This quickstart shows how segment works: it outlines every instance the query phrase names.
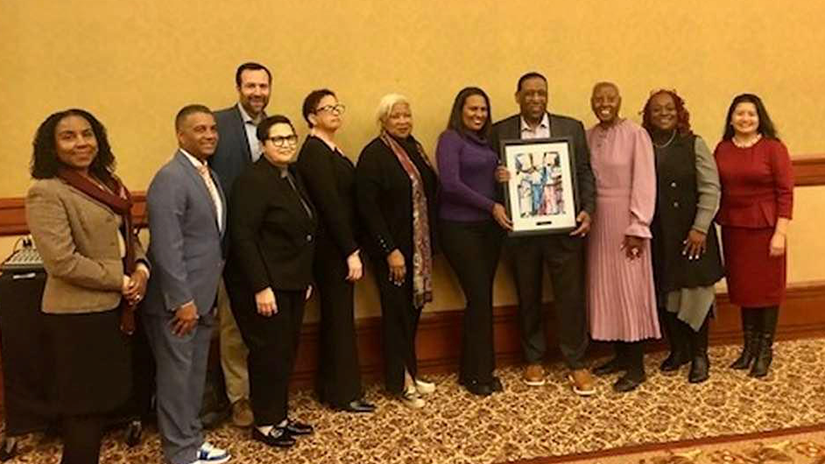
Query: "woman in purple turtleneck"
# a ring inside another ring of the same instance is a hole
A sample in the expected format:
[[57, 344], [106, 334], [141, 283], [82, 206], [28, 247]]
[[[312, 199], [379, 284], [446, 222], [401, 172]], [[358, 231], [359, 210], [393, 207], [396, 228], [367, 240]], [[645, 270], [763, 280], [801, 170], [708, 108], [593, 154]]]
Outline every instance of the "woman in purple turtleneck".
[[458, 278], [467, 302], [464, 319], [459, 376], [459, 382], [475, 395], [486, 396], [503, 389], [501, 383], [494, 375], [495, 364], [493, 343], [492, 288], [505, 229], [511, 229], [511, 222], [503, 205], [497, 201], [497, 187], [495, 173], [498, 162], [497, 154], [488, 145], [491, 123], [489, 98], [483, 90], [475, 87], [461, 89], [456, 97], [446, 131], [441, 134], [436, 152], [441, 187], [440, 210], [442, 249]]

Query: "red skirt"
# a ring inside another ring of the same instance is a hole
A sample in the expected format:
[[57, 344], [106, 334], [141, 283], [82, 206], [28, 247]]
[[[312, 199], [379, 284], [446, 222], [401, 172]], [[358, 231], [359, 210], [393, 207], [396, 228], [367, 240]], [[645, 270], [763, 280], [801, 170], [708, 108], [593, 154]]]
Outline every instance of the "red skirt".
[[779, 305], [784, 301], [786, 286], [786, 253], [778, 257], [769, 257], [770, 241], [774, 233], [774, 228], [762, 228], [758, 229], [722, 226], [723, 253], [725, 261], [727, 286], [730, 300], [733, 304], [744, 307], [762, 307]]

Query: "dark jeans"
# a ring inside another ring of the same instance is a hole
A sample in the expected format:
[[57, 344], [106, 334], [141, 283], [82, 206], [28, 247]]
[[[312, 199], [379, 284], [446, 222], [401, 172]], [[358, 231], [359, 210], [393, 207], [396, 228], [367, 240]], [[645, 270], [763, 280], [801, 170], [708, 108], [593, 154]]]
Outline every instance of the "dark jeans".
[[442, 249], [458, 278], [467, 302], [464, 318], [459, 375], [461, 383], [476, 382], [483, 384], [491, 383], [495, 364], [495, 358], [493, 342], [492, 288], [495, 274], [498, 264], [504, 233], [495, 221], [463, 222], [443, 220], [441, 224]]
[[529, 363], [541, 363], [547, 352], [542, 299], [542, 277], [544, 266], [548, 268], [553, 290], [553, 303], [556, 325], [556, 334], [564, 361], [570, 369], [584, 368], [583, 359], [589, 342], [585, 301], [584, 276], [584, 246], [582, 238], [560, 234], [509, 239], [508, 246], [513, 263], [513, 270], [519, 301], [519, 323], [522, 347], [525, 359]]

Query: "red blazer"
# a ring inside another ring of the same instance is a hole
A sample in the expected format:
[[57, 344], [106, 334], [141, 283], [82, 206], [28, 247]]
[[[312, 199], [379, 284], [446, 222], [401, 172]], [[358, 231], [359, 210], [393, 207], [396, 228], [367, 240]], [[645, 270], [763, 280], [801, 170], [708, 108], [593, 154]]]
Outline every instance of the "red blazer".
[[719, 172], [722, 190], [720, 208], [715, 221], [724, 226], [752, 228], [773, 228], [778, 217], [792, 219], [793, 193], [794, 184], [791, 161], [787, 149], [781, 141], [764, 138], [748, 149], [736, 147], [730, 140], [719, 142], [714, 153]]

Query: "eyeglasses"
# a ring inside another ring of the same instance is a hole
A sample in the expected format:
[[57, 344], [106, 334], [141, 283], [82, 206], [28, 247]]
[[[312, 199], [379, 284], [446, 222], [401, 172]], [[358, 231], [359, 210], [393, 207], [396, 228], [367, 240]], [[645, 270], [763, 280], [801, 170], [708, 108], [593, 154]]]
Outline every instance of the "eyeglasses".
[[291, 135], [287, 136], [281, 136], [269, 137], [267, 138], [274, 146], [282, 148], [289, 147], [297, 145], [298, 139], [297, 135]]
[[321, 112], [327, 112], [339, 114], [339, 115], [344, 113], [346, 108], [344, 104], [339, 103], [335, 105], [326, 105], [316, 109], [315, 111], [316, 113]]

